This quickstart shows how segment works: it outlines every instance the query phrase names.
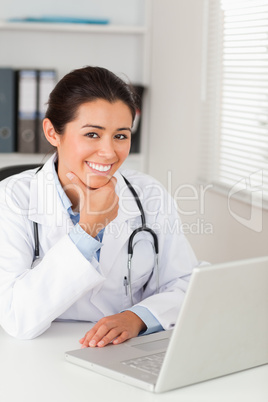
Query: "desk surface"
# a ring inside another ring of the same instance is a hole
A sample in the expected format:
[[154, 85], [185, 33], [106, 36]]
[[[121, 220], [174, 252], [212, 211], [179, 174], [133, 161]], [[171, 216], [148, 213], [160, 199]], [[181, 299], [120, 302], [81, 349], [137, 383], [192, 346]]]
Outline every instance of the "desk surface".
[[17, 340], [7, 335], [0, 327], [0, 399], [4, 402], [52, 402], [56, 401], [73, 402], [95, 401], [100, 402], [108, 401], [125, 402], [161, 401], [192, 402], [236, 402], [240, 400], [251, 402], [254, 400], [260, 402], [268, 402], [268, 365], [262, 366], [220, 378], [161, 394], [153, 394], [105, 377], [67, 362], [64, 356], [65, 351], [79, 348], [79, 340], [89, 328], [89, 323], [79, 323], [55, 322], [48, 331], [36, 339], [28, 341]]

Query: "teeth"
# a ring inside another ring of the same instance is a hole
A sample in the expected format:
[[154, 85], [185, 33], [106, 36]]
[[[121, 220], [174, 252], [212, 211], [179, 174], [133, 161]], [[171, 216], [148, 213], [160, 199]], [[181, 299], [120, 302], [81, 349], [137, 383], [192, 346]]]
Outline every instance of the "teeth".
[[90, 162], [89, 163], [88, 162], [89, 166], [95, 170], [102, 172], [106, 172], [106, 171], [110, 170], [111, 166], [112, 165], [101, 165]]

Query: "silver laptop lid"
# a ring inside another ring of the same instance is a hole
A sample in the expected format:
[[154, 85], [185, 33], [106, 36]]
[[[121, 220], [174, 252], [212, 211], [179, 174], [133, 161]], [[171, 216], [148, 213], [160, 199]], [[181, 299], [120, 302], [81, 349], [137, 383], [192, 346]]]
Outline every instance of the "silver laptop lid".
[[267, 363], [268, 363], [268, 257], [258, 258], [221, 264], [195, 269], [178, 321], [171, 338], [164, 362], [156, 386], [156, 393], [217, 377]]

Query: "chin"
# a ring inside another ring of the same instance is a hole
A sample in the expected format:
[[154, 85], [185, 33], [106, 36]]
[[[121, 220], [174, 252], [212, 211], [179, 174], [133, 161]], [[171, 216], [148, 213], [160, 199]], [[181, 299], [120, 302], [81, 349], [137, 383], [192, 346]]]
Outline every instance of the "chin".
[[86, 185], [88, 185], [91, 189], [96, 189], [100, 188], [104, 186], [110, 181], [111, 177], [100, 177], [96, 176], [98, 177], [91, 177], [90, 179], [90, 183]]

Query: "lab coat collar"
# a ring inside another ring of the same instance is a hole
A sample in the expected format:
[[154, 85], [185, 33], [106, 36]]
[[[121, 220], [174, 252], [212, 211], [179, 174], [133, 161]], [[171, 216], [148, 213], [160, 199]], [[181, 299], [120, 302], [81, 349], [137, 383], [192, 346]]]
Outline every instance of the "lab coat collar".
[[[114, 175], [117, 180], [116, 188], [116, 192], [119, 198], [119, 208], [118, 215], [115, 222], [121, 223], [141, 215], [141, 213], [139, 209], [135, 199], [131, 191], [126, 184], [125, 179], [124, 181], [123, 175], [126, 176], [126, 172], [119, 170]], [[135, 185], [131, 181], [129, 178], [130, 184]]]
[[58, 193], [53, 173], [53, 166], [57, 158], [57, 154], [53, 154], [44, 165], [43, 168], [34, 175], [31, 181], [30, 186], [29, 219], [40, 224], [50, 226], [55, 225], [58, 227], [63, 225], [63, 221], [69, 218], [69, 214], [64, 207]]

